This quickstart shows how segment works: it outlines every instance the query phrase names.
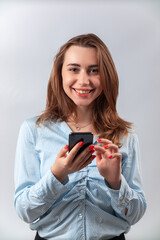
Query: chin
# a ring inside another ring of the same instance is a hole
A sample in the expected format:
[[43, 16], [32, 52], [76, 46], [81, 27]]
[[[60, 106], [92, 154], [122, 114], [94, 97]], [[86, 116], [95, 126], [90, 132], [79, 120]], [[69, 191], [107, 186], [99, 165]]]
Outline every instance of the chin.
[[86, 103], [76, 102], [74, 102], [77, 107], [89, 107], [90, 106], [92, 102], [90, 103], [91, 102]]

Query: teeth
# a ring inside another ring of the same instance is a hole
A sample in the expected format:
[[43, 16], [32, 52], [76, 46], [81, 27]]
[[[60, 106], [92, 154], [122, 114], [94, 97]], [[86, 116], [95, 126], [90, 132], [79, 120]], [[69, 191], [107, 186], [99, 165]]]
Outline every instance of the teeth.
[[89, 90], [90, 91], [81, 90], [77, 90], [75, 89], [76, 92], [83, 94], [89, 93], [91, 91]]

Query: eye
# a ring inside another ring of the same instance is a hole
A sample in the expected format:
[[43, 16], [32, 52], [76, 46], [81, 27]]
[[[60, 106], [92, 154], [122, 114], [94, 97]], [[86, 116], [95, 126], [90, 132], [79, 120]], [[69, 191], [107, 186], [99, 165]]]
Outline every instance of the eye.
[[91, 68], [90, 70], [89, 68], [89, 73], [93, 74], [97, 74], [99, 72], [98, 68]]
[[79, 69], [77, 68], [70, 68], [69, 71], [74, 72], [78, 72]]

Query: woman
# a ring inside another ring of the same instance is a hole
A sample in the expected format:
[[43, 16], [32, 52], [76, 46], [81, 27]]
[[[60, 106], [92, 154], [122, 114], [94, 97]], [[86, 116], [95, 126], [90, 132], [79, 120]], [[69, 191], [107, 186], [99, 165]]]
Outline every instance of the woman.
[[[139, 149], [137, 136], [131, 132], [131, 123], [120, 118], [116, 109], [116, 102], [118, 94], [118, 76], [111, 56], [105, 44], [95, 34], [87, 34], [74, 37], [62, 46], [55, 58], [54, 64], [48, 86], [47, 101], [46, 108], [42, 115], [27, 120], [22, 124], [17, 145], [15, 172], [15, 207], [18, 214], [24, 221], [30, 224], [31, 229], [37, 231], [36, 239], [76, 240], [121, 239], [125, 239], [124, 233], [128, 232], [131, 225], [140, 220], [146, 210], [146, 202], [142, 188], [140, 168]], [[84, 142], [77, 143], [72, 150], [68, 153], [68, 136], [71, 131], [90, 132], [94, 134], [93, 144], [86, 148], [75, 158], [76, 154]]]

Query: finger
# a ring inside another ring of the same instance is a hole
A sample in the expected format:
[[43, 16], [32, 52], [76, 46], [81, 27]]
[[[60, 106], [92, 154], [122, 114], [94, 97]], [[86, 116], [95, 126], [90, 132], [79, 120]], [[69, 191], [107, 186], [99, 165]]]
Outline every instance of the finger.
[[[95, 145], [95, 149], [96, 159], [97, 162], [101, 161], [101, 159], [105, 156], [108, 157], [107, 151], [102, 147], [98, 145]], [[103, 157], [102, 156], [103, 153]]]
[[67, 145], [65, 145], [60, 151], [58, 154], [58, 156], [59, 158], [65, 156], [69, 149], [69, 146]]
[[81, 165], [79, 167], [78, 171], [84, 168], [90, 164], [94, 159], [94, 158], [97, 156], [93, 155], [92, 156], [91, 155], [89, 159], [86, 160], [88, 161], [86, 161]]
[[91, 157], [91, 155], [96, 151], [92, 149], [94, 148], [90, 149], [90, 147], [88, 147], [82, 151], [74, 160], [75, 166], [82, 164]]
[[120, 162], [122, 159], [122, 154], [120, 153], [114, 153], [107, 158], [112, 159], [114, 159], [115, 158], [119, 160]]
[[98, 139], [97, 140], [98, 143], [107, 144], [112, 144], [112, 141], [108, 140], [109, 139], [100, 138]]
[[94, 145], [89, 145], [91, 146], [86, 147], [80, 154], [79, 156], [83, 157], [87, 155], [86, 154], [90, 153], [91, 154], [95, 152], [94, 147]]
[[96, 158], [97, 163], [98, 162], [102, 159], [101, 154], [102, 153], [100, 153], [96, 151], [95, 150]]
[[105, 154], [106, 151], [105, 148], [98, 145], [95, 145], [94, 147], [95, 151], [96, 151], [101, 154]]
[[68, 155], [68, 159], [72, 161], [81, 147], [85, 144], [81, 141], [82, 142], [78, 142], [71, 150]]
[[119, 150], [118, 146], [114, 144], [110, 144], [102, 146], [106, 149], [108, 149], [113, 150], [117, 153]]

